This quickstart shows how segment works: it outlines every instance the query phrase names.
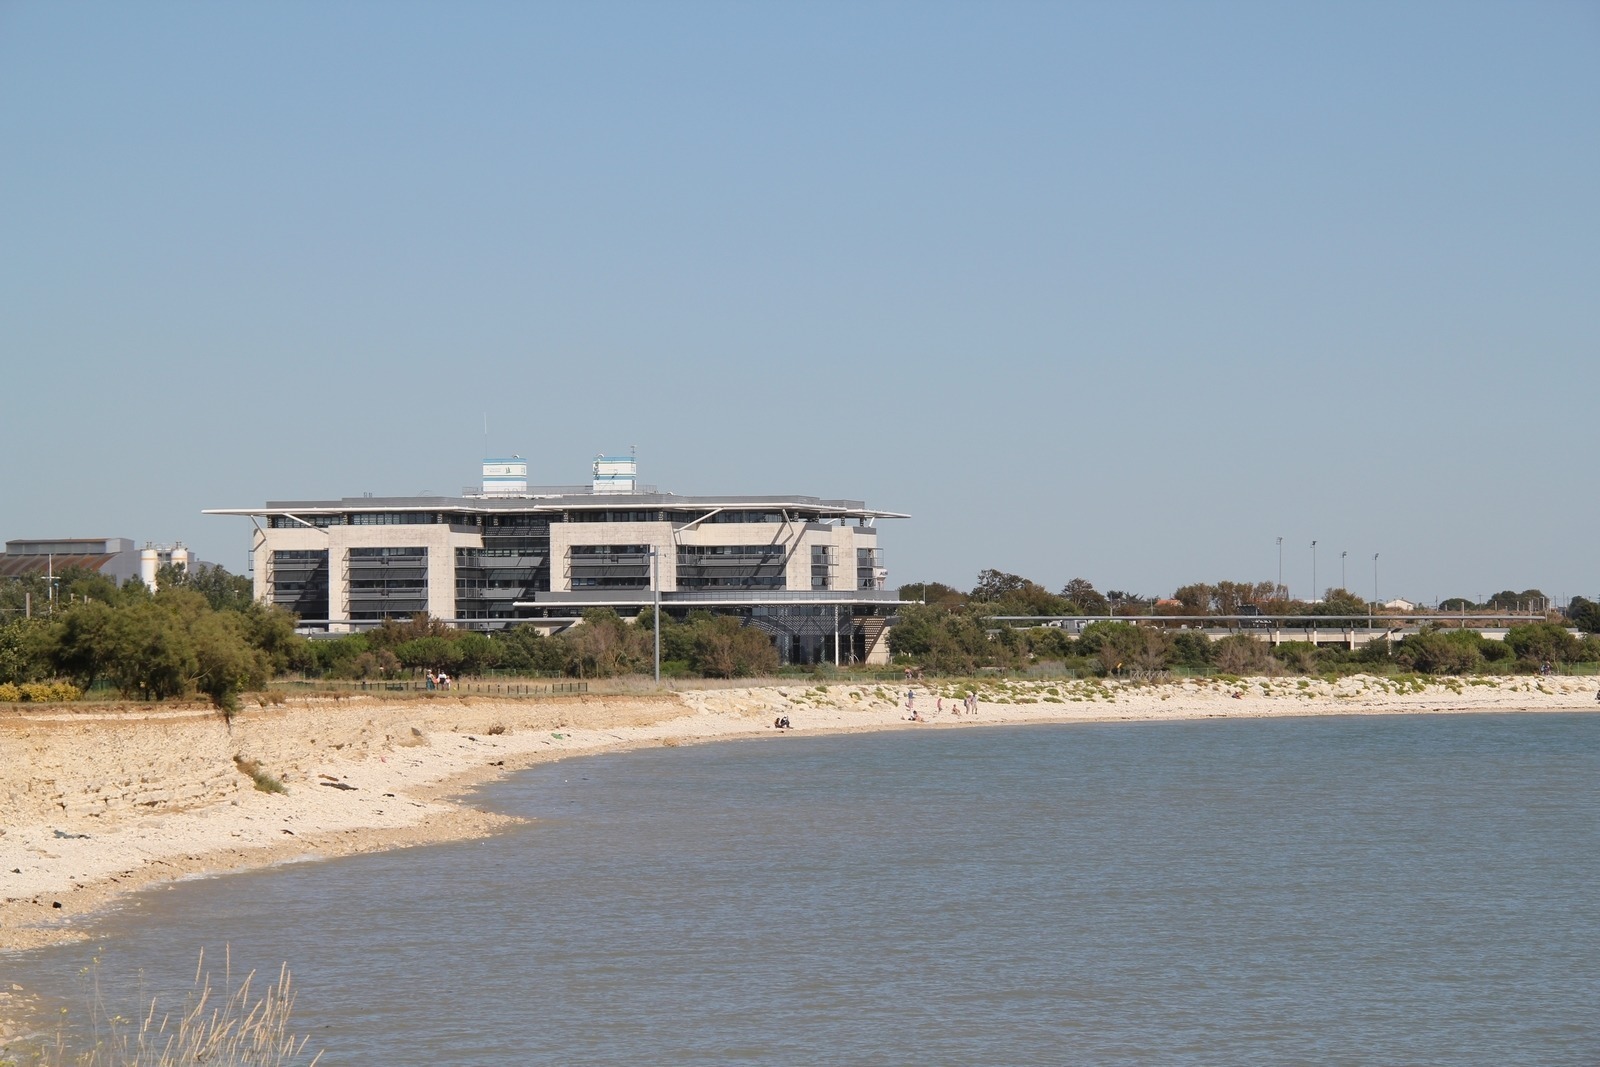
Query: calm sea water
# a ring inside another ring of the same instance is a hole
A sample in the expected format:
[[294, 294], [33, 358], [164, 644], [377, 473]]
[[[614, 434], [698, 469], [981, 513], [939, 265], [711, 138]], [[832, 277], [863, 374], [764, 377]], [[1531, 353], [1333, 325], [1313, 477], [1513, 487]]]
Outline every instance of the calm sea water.
[[[102, 969], [182, 994], [201, 946], [272, 973], [287, 959], [301, 991], [296, 1020], [331, 1064], [1600, 1064], [1600, 716], [1516, 715], [1109, 724], [785, 738], [603, 756], [539, 769], [485, 790], [482, 803], [540, 819], [494, 839], [194, 882], [144, 895], [103, 928]], [[66, 995], [91, 949], [79, 945], [4, 961], [22, 980]]]

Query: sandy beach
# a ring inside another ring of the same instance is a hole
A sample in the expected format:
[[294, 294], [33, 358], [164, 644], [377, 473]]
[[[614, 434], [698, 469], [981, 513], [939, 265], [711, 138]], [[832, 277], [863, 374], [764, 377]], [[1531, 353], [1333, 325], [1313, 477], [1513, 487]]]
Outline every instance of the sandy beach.
[[[955, 714], [968, 690], [964, 684], [916, 685], [916, 710], [927, 722], [908, 722], [904, 688], [873, 684], [690, 689], [647, 696], [594, 696], [516, 702], [436, 693], [409, 699], [313, 699], [247, 708], [230, 725], [208, 708], [153, 705], [10, 707], [0, 712], [0, 952], [87, 936], [87, 920], [128, 892], [187, 876], [487, 835], [507, 820], [458, 798], [468, 787], [538, 763], [620, 748], [778, 735], [773, 719], [787, 715], [795, 733], [968, 728], [993, 724], [1312, 715], [1597, 710], [1594, 680], [1572, 678], [1446, 679], [1427, 684], [1354, 675], [1336, 682], [1307, 679], [1194, 680], [1156, 684], [1086, 681], [978, 683], [976, 715]], [[285, 792], [261, 791], [249, 770], [281, 780]]]
[[[965, 729], [1002, 724], [1318, 715], [1597, 711], [1596, 680], [1573, 678], [1445, 679], [1429, 683], [1356, 676], [1334, 682], [1296, 678], [1174, 681], [1154, 684], [1096, 680], [914, 684], [917, 721], [909, 720], [904, 684], [774, 685], [517, 701], [435, 693], [407, 698], [312, 698], [244, 709], [230, 725], [208, 707], [155, 705], [9, 706], [0, 715], [0, 954], [91, 936], [93, 922], [127, 893], [186, 877], [489, 835], [510, 820], [461, 798], [472, 786], [542, 762], [640, 746], [895, 729]], [[0, 982], [0, 1047], [26, 1023], [27, 992]], [[282, 793], [257, 788], [268, 777], [282, 783]], [[976, 713], [964, 713], [964, 698], [975, 689]], [[773, 727], [785, 715], [792, 730]]]

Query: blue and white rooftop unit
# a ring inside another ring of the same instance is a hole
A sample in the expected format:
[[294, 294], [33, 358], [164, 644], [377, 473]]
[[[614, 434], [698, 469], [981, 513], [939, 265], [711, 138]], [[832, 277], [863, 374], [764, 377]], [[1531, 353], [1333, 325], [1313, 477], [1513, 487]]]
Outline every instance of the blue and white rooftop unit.
[[527, 461], [517, 456], [507, 458], [485, 458], [482, 464], [482, 492], [484, 497], [501, 497], [524, 496], [528, 494]]
[[636, 491], [637, 462], [634, 456], [610, 456], [600, 455], [594, 460], [592, 489], [595, 494], [630, 494]]

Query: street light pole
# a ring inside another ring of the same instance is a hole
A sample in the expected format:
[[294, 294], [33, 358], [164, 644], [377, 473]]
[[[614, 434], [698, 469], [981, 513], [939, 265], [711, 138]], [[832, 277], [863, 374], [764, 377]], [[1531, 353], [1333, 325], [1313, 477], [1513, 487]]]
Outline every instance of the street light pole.
[[1278, 581], [1274, 599], [1280, 599], [1284, 597], [1283, 588], [1283, 537], [1279, 536], [1276, 540], [1278, 551]]
[[1317, 601], [1317, 558], [1316, 549], [1318, 542], [1314, 538], [1311, 542], [1311, 547], [1313, 558], [1313, 582], [1311, 592], [1312, 593], [1311, 602], [1314, 603]]
[[660, 620], [659, 548], [652, 545], [650, 549], [654, 617], [653, 626], [654, 650], [654, 681], [658, 688], [660, 684], [660, 651], [661, 645]]
[[1345, 550], [1341, 552], [1341, 588], [1347, 590], [1348, 588], [1346, 559], [1349, 551]]

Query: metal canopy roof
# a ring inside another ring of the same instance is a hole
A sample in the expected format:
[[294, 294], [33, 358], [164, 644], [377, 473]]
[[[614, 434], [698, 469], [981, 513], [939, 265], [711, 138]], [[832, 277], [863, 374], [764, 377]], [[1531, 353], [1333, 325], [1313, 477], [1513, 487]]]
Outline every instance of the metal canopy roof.
[[490, 515], [511, 513], [534, 514], [576, 510], [651, 510], [755, 509], [811, 511], [842, 518], [910, 518], [905, 514], [867, 508], [863, 501], [796, 496], [722, 496], [686, 497], [668, 493], [626, 494], [619, 493], [526, 497], [364, 497], [327, 501], [268, 501], [264, 507], [204, 509], [202, 514], [250, 516], [340, 514], [348, 512], [429, 512], [448, 511]]

